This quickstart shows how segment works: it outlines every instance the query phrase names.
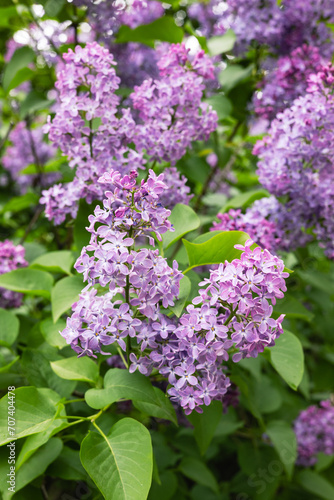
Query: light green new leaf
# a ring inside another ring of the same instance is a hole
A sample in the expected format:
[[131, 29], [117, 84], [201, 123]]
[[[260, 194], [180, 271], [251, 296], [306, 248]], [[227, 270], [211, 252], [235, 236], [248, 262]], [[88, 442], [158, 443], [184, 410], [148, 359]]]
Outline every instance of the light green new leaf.
[[5, 91], [9, 91], [11, 87], [12, 82], [16, 76], [19, 71], [25, 69], [30, 69], [26, 67], [35, 59], [35, 53], [30, 47], [24, 46], [16, 50], [11, 59], [5, 68], [2, 81], [3, 87]]
[[62, 273], [71, 274], [71, 270], [74, 262], [73, 252], [66, 250], [59, 251], [49, 252], [40, 256], [31, 263], [30, 267], [32, 268], [44, 270], [57, 273], [61, 272]]
[[35, 193], [25, 193], [24, 195], [13, 197], [5, 205], [2, 209], [3, 214], [4, 213], [9, 212], [16, 213], [22, 210], [29, 208], [34, 205], [37, 205], [39, 198]]
[[283, 421], [270, 421], [266, 428], [266, 433], [271, 440], [283, 464], [289, 478], [291, 479], [294, 467], [295, 462], [297, 457], [297, 445], [296, 436], [292, 428], [287, 422]]
[[221, 36], [217, 36], [213, 37], [207, 41], [207, 45], [210, 53], [213, 56], [228, 52], [232, 50], [236, 41], [236, 36], [233, 31], [229, 29], [225, 34]]
[[66, 326], [66, 322], [62, 320], [58, 320], [55, 324], [51, 318], [47, 318], [49, 319], [43, 320], [40, 324], [40, 330], [47, 343], [53, 347], [57, 347], [57, 348], [61, 349], [67, 345], [66, 340], [61, 336], [60, 331], [64, 330]]
[[71, 277], [66, 277], [56, 283], [52, 290], [51, 294], [52, 310], [53, 321], [56, 322], [60, 317], [64, 313], [71, 308], [74, 303], [78, 300], [79, 294], [84, 287], [84, 285], [81, 277], [77, 276], [69, 276]]
[[39, 270], [27, 268], [20, 268], [0, 276], [0, 286], [9, 290], [28, 294], [37, 295], [49, 298], [53, 282], [53, 278], [49, 273]]
[[265, 197], [269, 197], [269, 193], [263, 189], [258, 190], [253, 190], [242, 193], [228, 200], [226, 204], [221, 208], [220, 212], [223, 213], [228, 211], [233, 208], [246, 208], [251, 205], [257, 200]]
[[162, 235], [162, 244], [164, 249], [167, 249], [187, 233], [196, 229], [200, 226], [200, 220], [196, 213], [189, 206], [181, 204], [177, 204], [173, 209], [169, 218], [169, 220], [174, 227], [174, 231], [169, 231]]
[[319, 497], [325, 500], [333, 500], [334, 496], [334, 487], [328, 480], [324, 478], [319, 474], [310, 470], [304, 470], [298, 473], [297, 479], [298, 483], [307, 491], [313, 493], [317, 497]]
[[0, 308], [0, 345], [10, 347], [15, 341], [18, 335], [19, 331], [19, 320], [15, 315], [8, 311], [4, 309]]
[[194, 412], [187, 416], [188, 420], [193, 424], [194, 428], [194, 436], [202, 455], [205, 453], [211, 442], [215, 433], [217, 427], [221, 419], [223, 410], [221, 402], [217, 401], [213, 401], [209, 406], [203, 406], [203, 413], [201, 414]]
[[[213, 96], [205, 100], [216, 112], [218, 116], [218, 119], [221, 120], [227, 117], [231, 114], [232, 110], [232, 104], [230, 100], [224, 95], [220, 94]], [[214, 194], [218, 195], [218, 193], [211, 193]]]
[[189, 266], [184, 273], [188, 272], [191, 269], [198, 266], [223, 263], [226, 259], [230, 262], [234, 259], [240, 257], [241, 251], [234, 248], [236, 244], [244, 245], [249, 238], [249, 234], [239, 231], [222, 231], [203, 243], [197, 244], [186, 240], [182, 240], [187, 252], [189, 262]]
[[125, 25], [121, 26], [118, 32], [116, 40], [117, 43], [138, 42], [154, 47], [154, 40], [165, 41], [171, 43], [181, 43], [183, 36], [183, 30], [176, 25], [174, 19], [170, 16], [164, 16], [148, 24], [139, 26], [133, 29]]
[[159, 405], [156, 394], [150, 381], [148, 378], [138, 372], [130, 373], [126, 370], [115, 368], [109, 369], [104, 378], [104, 389], [91, 389], [85, 392], [85, 397], [86, 401], [89, 406], [95, 409], [100, 409], [121, 399], [127, 399], [146, 402], [155, 405]]
[[[0, 419], [0, 446], [25, 436], [46, 430], [56, 416], [57, 408], [55, 402], [61, 398], [53, 391], [46, 388], [26, 387], [22, 387], [13, 391], [15, 394], [14, 405], [15, 403], [15, 436], [9, 436], [7, 419]], [[11, 402], [8, 398], [8, 393], [0, 401], [0, 415], [7, 415], [9, 406]]]
[[176, 415], [175, 410], [169, 399], [163, 391], [156, 387], [152, 387], [156, 395], [156, 402], [153, 404], [149, 402], [139, 401], [133, 401], [134, 406], [139, 410], [144, 413], [150, 416], [171, 421], [177, 425], [177, 419]]
[[54, 372], [60, 377], [67, 380], [74, 380], [88, 382], [94, 384], [96, 383], [99, 376], [99, 370], [97, 364], [91, 359], [87, 357], [77, 358], [79, 357], [71, 357], [51, 362], [51, 367]]
[[139, 422], [129, 418], [124, 418], [115, 424], [107, 436], [103, 436], [94, 432], [89, 433], [81, 443], [80, 456], [82, 464], [101, 492], [106, 500], [142, 500], [146, 499], [151, 485], [153, 465], [153, 457], [151, 439], [148, 430]]
[[275, 342], [275, 346], [269, 348], [271, 364], [292, 389], [297, 390], [298, 387], [302, 379], [304, 370], [304, 355], [302, 346], [299, 340], [294, 334], [287, 330], [284, 330], [284, 332]]

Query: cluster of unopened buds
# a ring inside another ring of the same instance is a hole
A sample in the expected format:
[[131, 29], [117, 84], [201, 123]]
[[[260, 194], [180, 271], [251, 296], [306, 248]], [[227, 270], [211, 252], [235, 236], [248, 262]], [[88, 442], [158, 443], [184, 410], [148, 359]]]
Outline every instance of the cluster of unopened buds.
[[[98, 206], [89, 218], [90, 244], [84, 248], [75, 266], [88, 283], [77, 302], [62, 334], [78, 355], [111, 354], [102, 350], [102, 346], [115, 345], [126, 367], [133, 373], [137, 368], [144, 375], [161, 374], [169, 380], [169, 396], [184, 408], [186, 414], [194, 410], [201, 412], [201, 405], [209, 405], [213, 399], [222, 399], [231, 384], [221, 363], [229, 360], [229, 349], [233, 352], [232, 360], [236, 362], [245, 357], [255, 357], [267, 347], [274, 345], [276, 339], [282, 332], [283, 315], [275, 320], [271, 317], [276, 298], [283, 297], [286, 276], [282, 260], [257, 247], [252, 250], [252, 241], [248, 240], [244, 246], [235, 246], [240, 252], [240, 258], [220, 264], [200, 285], [204, 287], [179, 319], [171, 312], [179, 293], [182, 276], [175, 259], [171, 265], [155, 249], [135, 247], [146, 236], [151, 247], [166, 232], [174, 229], [168, 219], [170, 212], [159, 203], [167, 188], [163, 173], [158, 176], [150, 169], [149, 178], [138, 186], [135, 171], [123, 177], [119, 172], [112, 171], [98, 180], [107, 188], [102, 208]], [[98, 294], [101, 287], [108, 290], [102, 295]]]

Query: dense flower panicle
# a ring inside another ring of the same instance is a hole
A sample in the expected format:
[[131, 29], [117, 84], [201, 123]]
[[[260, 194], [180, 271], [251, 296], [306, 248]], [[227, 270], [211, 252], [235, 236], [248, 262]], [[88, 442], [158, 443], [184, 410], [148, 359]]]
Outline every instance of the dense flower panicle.
[[283, 314], [276, 321], [272, 317], [272, 306], [278, 298], [282, 298], [286, 290], [285, 279], [288, 275], [284, 270], [284, 265], [281, 259], [273, 256], [267, 251], [263, 251], [258, 247], [252, 251], [250, 247], [253, 243], [250, 239], [245, 246], [235, 246], [242, 251], [239, 259], [219, 265], [201, 285], [206, 285], [206, 289], [200, 291], [200, 296], [193, 300], [193, 304], [189, 305], [177, 324], [163, 316], [152, 326], [155, 330], [167, 332], [159, 335], [168, 342], [155, 337], [155, 345], [150, 354], [137, 359], [135, 355], [131, 354], [131, 370], [139, 369], [143, 373], [150, 372], [153, 367], [167, 378], [172, 387], [168, 391], [172, 401], [178, 402], [188, 415], [194, 410], [201, 412], [201, 405], [209, 405], [213, 399], [223, 399], [228, 392], [230, 382], [222, 365], [229, 357], [229, 348], [239, 349], [232, 357], [234, 363], [245, 357], [255, 357], [267, 347], [274, 345], [276, 339], [282, 332]]
[[45, 130], [49, 132], [49, 138], [68, 157], [70, 167], [76, 167], [76, 175], [74, 181], [65, 185], [58, 185], [43, 193], [42, 203], [46, 204], [46, 214], [49, 219], [55, 219], [56, 224], [62, 223], [68, 213], [75, 216], [79, 199], [85, 197], [89, 204], [93, 199], [103, 199], [103, 190], [97, 180], [106, 171], [115, 166], [124, 173], [137, 168], [141, 168], [143, 164], [142, 156], [127, 146], [131, 139], [135, 125], [129, 109], [123, 109], [120, 117], [116, 116], [120, 99], [115, 93], [119, 86], [120, 81], [114, 69], [115, 61], [107, 49], [94, 42], [89, 44], [84, 48], [77, 46], [74, 52], [70, 49], [64, 56], [65, 64], [61, 64], [57, 76], [56, 86], [59, 91], [59, 102], [55, 116], [51, 122], [50, 118]]
[[[25, 122], [19, 122], [10, 133], [8, 138], [11, 143], [6, 149], [5, 153], [2, 158], [3, 167], [9, 172], [11, 177], [15, 182], [15, 187], [22, 193], [37, 182], [44, 187], [54, 183], [61, 176], [57, 173], [43, 173], [44, 166], [56, 153], [54, 146], [43, 141], [44, 134], [41, 128], [30, 129]], [[34, 164], [39, 171], [40, 169], [40, 174], [36, 175], [24, 175], [19, 173], [30, 164]]]
[[173, 164], [184, 155], [187, 149], [193, 141], [206, 139], [216, 129], [218, 120], [216, 112], [206, 103], [201, 102], [205, 88], [204, 79], [213, 78], [213, 63], [201, 50], [192, 58], [184, 44], [180, 45], [172, 45], [167, 52], [163, 54], [158, 63], [161, 76], [159, 80], [146, 79], [141, 86], [136, 86], [131, 97], [134, 109], [138, 110], [141, 122], [137, 127], [133, 140], [138, 150], [145, 150], [152, 160], [171, 162]]
[[154, 78], [158, 77], [157, 59], [155, 50], [142, 44], [132, 42], [124, 44], [115, 44], [115, 37], [121, 25], [127, 25], [133, 29], [141, 25], [150, 23], [159, 18], [164, 14], [164, 9], [162, 5], [159, 1], [151, 0], [135, 0], [131, 2], [120, 0], [106, 0], [98, 2], [91, 0], [75, 0], [76, 5], [81, 6], [87, 6], [87, 13], [89, 21], [96, 35], [96, 39], [104, 43], [113, 54], [117, 63], [117, 72], [121, 79], [121, 85], [128, 87], [132, 87], [135, 85], [140, 85], [144, 79], [150, 77]]
[[295, 100], [292, 106], [281, 113], [277, 117], [271, 124], [268, 135], [262, 140], [257, 142], [253, 152], [260, 157], [258, 168], [259, 179], [262, 184], [269, 192], [277, 197], [285, 197], [285, 208], [294, 218], [299, 227], [308, 230], [313, 230], [321, 246], [325, 248], [325, 254], [332, 259], [334, 255], [333, 213], [334, 207], [333, 157], [334, 99], [331, 94], [324, 92], [313, 92]]
[[303, 246], [312, 239], [311, 235], [305, 234], [300, 226], [300, 219], [303, 213], [297, 213], [294, 211], [289, 211], [285, 205], [279, 202], [275, 195], [268, 198], [264, 198], [255, 201], [253, 205], [247, 209], [244, 214], [240, 209], [235, 210], [231, 209], [225, 213], [217, 213], [218, 222], [214, 221], [211, 230], [220, 230], [225, 231], [236, 230], [246, 232], [257, 244], [273, 253], [280, 251], [289, 251]]
[[163, 206], [172, 209], [177, 203], [188, 205], [190, 201], [194, 194], [190, 194], [190, 187], [186, 185], [187, 180], [185, 176], [179, 173], [176, 167], [168, 167], [163, 171], [164, 177], [164, 182], [168, 188], [160, 197], [160, 201]]
[[[105, 193], [104, 208], [96, 207], [94, 215], [89, 217], [90, 224], [88, 231], [92, 234], [90, 244], [84, 247], [75, 267], [88, 283], [74, 307], [72, 316], [62, 334], [78, 353], [93, 356], [95, 352], [101, 352], [101, 345], [108, 345], [116, 341], [121, 349], [126, 350], [125, 337], [136, 337], [144, 350], [148, 345], [152, 346], [153, 338], [149, 343], [146, 333], [152, 323], [159, 318], [160, 305], [165, 308], [172, 306], [179, 293], [179, 283], [182, 276], [175, 260], [172, 268], [167, 264], [167, 260], [159, 255], [159, 251], [145, 248], [137, 251], [133, 249], [136, 238], [145, 235], [154, 244], [151, 232], [161, 241], [161, 235], [172, 228], [168, 218], [171, 213], [160, 204], [159, 198], [167, 187], [163, 180], [163, 173], [157, 177], [151, 170], [147, 181], [136, 186], [137, 173], [133, 171], [127, 176], [122, 177], [119, 172], [112, 171], [100, 178], [100, 184], [112, 190]], [[91, 287], [96, 283], [108, 288], [108, 292], [102, 296], [97, 296], [97, 290]], [[116, 294], [124, 299], [113, 300]]]
[[256, 113], [264, 118], [271, 120], [280, 112], [291, 105], [296, 98], [304, 94], [308, 86], [307, 78], [321, 69], [322, 61], [318, 48], [310, 46], [305, 45], [292, 51], [291, 54], [279, 58], [273, 70], [269, 71], [262, 81], [258, 85], [259, 91], [254, 95], [253, 104]]
[[313, 405], [302, 411], [294, 422], [294, 430], [297, 438], [298, 452], [297, 464], [303, 466], [308, 467], [314, 465], [317, 461], [317, 454], [322, 453], [329, 455], [334, 454], [334, 407], [330, 400], [320, 402], [320, 407]]
[[208, 36], [224, 34], [228, 29], [232, 29], [236, 34], [237, 39], [236, 48], [237, 53], [245, 53], [252, 44], [267, 45], [274, 52], [280, 54], [287, 54], [304, 44], [319, 47], [322, 56], [330, 59], [334, 46], [334, 37], [326, 23], [332, 23], [334, 18], [334, 8], [332, 0], [313, 0], [309, 1], [299, 0], [283, 0], [280, 4], [275, 0], [254, 0], [250, 2], [246, 0], [213, 0], [204, 4], [193, 4], [189, 9], [190, 18], [194, 18], [199, 26], [200, 35]]
[[[21, 245], [14, 245], [10, 240], [6, 240], [0, 243], [0, 275], [17, 269], [18, 268], [27, 266], [28, 264], [24, 258], [25, 254], [25, 248]], [[7, 290], [0, 288], [0, 308], [16, 308], [20, 306], [22, 301], [22, 294], [20, 293]]]

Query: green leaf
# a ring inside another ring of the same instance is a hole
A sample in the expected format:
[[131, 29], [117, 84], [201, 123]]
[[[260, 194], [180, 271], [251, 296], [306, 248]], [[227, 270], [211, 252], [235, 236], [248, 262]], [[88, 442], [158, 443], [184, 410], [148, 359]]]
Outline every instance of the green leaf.
[[0, 323], [1, 327], [0, 332], [0, 345], [10, 347], [15, 341], [18, 335], [19, 331], [19, 321], [15, 315], [8, 311], [4, 309], [0, 308]]
[[100, 435], [95, 432], [89, 433], [82, 442], [80, 452], [80, 457], [82, 464], [101, 492], [106, 500], [142, 500], [146, 499], [151, 485], [153, 465], [152, 445], [149, 432], [141, 423], [129, 418], [124, 418], [115, 424], [107, 436]]
[[82, 278], [78, 276], [72, 276], [70, 277], [66, 277], [56, 283], [52, 290], [51, 294], [52, 310], [52, 314], [54, 322], [55, 322], [59, 319], [61, 315], [71, 308], [73, 304], [77, 301], [82, 290], [84, 286], [83, 283]]
[[261, 415], [271, 413], [277, 410], [281, 407], [283, 400], [280, 391], [275, 386], [270, 378], [262, 374], [261, 380], [258, 381], [248, 377], [248, 381], [245, 388], [241, 387], [242, 393], [240, 399], [242, 402], [251, 412], [256, 418], [261, 419]]
[[[217, 113], [219, 121], [227, 117], [231, 114], [232, 110], [232, 103], [225, 95], [219, 94], [205, 100]], [[214, 193], [217, 194], [219, 193]]]
[[327, 274], [323, 273], [319, 271], [304, 271], [298, 270], [296, 273], [305, 283], [310, 285], [317, 289], [323, 291], [327, 294], [334, 295], [334, 286], [333, 279]]
[[223, 413], [217, 426], [214, 435], [214, 439], [224, 438], [229, 435], [234, 433], [237, 429], [243, 427], [244, 423], [238, 420], [236, 413], [233, 407], [229, 406], [227, 409], [226, 413]]
[[27, 294], [37, 295], [49, 298], [53, 282], [53, 278], [49, 273], [39, 270], [27, 268], [20, 268], [0, 276], [0, 286], [6, 289]]
[[149, 402], [139, 401], [134, 401], [133, 403], [136, 408], [147, 415], [171, 421], [177, 425], [177, 419], [176, 415], [175, 410], [169, 399], [163, 391], [156, 387], [152, 387], [156, 395], [156, 402], [153, 404]]
[[16, 50], [11, 59], [5, 68], [2, 81], [3, 87], [5, 91], [9, 91], [14, 86], [10, 86], [19, 71], [25, 69], [30, 69], [26, 67], [35, 59], [35, 53], [30, 47], [24, 46]]
[[17, 11], [15, 6], [12, 6], [8, 7], [0, 8], [0, 26], [3, 27], [8, 27], [12, 29], [13, 25], [12, 19], [16, 17], [17, 15]]
[[73, 253], [68, 250], [63, 250], [61, 251], [57, 251], [51, 252], [44, 254], [33, 261], [30, 266], [32, 268], [44, 270], [57, 273], [62, 272], [70, 275], [71, 271], [74, 261]]
[[334, 496], [334, 488], [332, 484], [327, 480], [317, 473], [310, 470], [304, 470], [299, 473], [297, 477], [297, 481], [305, 490], [310, 492], [319, 497], [325, 500], [333, 500]]
[[186, 302], [189, 296], [191, 289], [191, 283], [190, 279], [186, 276], [183, 276], [180, 282], [180, 290], [178, 298], [178, 300], [176, 301], [174, 306], [170, 306], [169, 309], [178, 317], [180, 317], [184, 308]]
[[121, 399], [127, 399], [149, 403], [154, 405], [159, 404], [157, 401], [157, 396], [149, 379], [138, 372], [130, 373], [126, 370], [122, 369], [115, 368], [109, 369], [104, 378], [104, 389], [91, 389], [85, 392], [85, 399], [88, 405], [95, 409], [100, 409]]
[[[61, 157], [61, 158], [52, 159], [48, 162], [43, 165], [43, 174], [51, 172], [59, 172], [61, 166], [65, 165], [67, 163], [65, 158]], [[38, 167], [34, 164], [30, 164], [19, 172], [19, 175], [35, 175], [39, 173], [39, 171]]]
[[[57, 407], [55, 406], [54, 399], [56, 397], [61, 398], [54, 391], [45, 388], [27, 387], [22, 387], [13, 391], [15, 394], [14, 405], [15, 403], [15, 436], [9, 436], [7, 422], [4, 418], [0, 420], [0, 446], [22, 437], [44, 431], [52, 422], [56, 415]], [[9, 393], [0, 400], [0, 411], [1, 415], [8, 415], [8, 411], [10, 407], [11, 401], [8, 397]]]
[[38, 257], [43, 254], [46, 253], [46, 248], [42, 245], [38, 243], [26, 242], [23, 245], [25, 249], [25, 259], [29, 264]]
[[160, 473], [160, 479], [161, 483], [160, 485], [153, 481], [149, 494], [148, 500], [174, 500], [178, 484], [177, 478], [174, 472], [168, 470]]
[[200, 220], [196, 213], [189, 206], [181, 204], [177, 204], [173, 209], [169, 218], [169, 220], [172, 224], [175, 230], [176, 231], [169, 231], [162, 235], [162, 244], [164, 249], [167, 249], [187, 233], [196, 229], [200, 226]]
[[269, 193], [266, 190], [263, 189], [259, 190], [253, 190], [242, 193], [232, 198], [221, 208], [220, 212], [223, 213], [228, 211], [233, 208], [244, 208], [244, 209], [253, 204], [255, 200], [261, 199], [265, 197], [269, 197]]
[[94, 384], [97, 382], [99, 375], [99, 370], [97, 365], [94, 361], [87, 357], [77, 358], [79, 357], [71, 357], [60, 360], [51, 362], [51, 368], [57, 375], [63, 379], [70, 380], [74, 380], [88, 382]]
[[234, 248], [237, 243], [243, 245], [249, 239], [249, 235], [240, 231], [223, 231], [218, 234], [216, 234], [206, 242], [199, 244], [193, 243], [186, 240], [182, 240], [187, 252], [189, 262], [189, 266], [184, 274], [194, 267], [205, 265], [217, 264], [222, 263], [226, 260], [230, 262], [234, 259], [240, 257], [241, 251]]
[[183, 38], [183, 30], [176, 25], [172, 16], [164, 16], [148, 24], [139, 26], [133, 29], [127, 26], [121, 26], [118, 32], [116, 40], [117, 43], [138, 42], [154, 47], [154, 40], [164, 41], [172, 43], [180, 43]]
[[68, 447], [64, 446], [61, 453], [56, 460], [48, 470], [48, 474], [52, 477], [64, 479], [66, 480], [83, 481], [87, 482], [87, 474], [81, 463], [80, 458], [78, 451]]
[[197, 459], [192, 457], [184, 457], [179, 466], [179, 470], [187, 477], [191, 479], [197, 483], [208, 487], [214, 491], [214, 492], [218, 493], [219, 489], [216, 479], [212, 473], [204, 463]]
[[89, 226], [88, 216], [92, 214], [97, 203], [87, 204], [85, 200], [80, 200], [78, 213], [75, 219], [73, 235], [74, 237], [74, 242], [77, 250], [80, 251], [85, 246], [89, 244], [91, 234], [85, 228]]
[[297, 458], [297, 443], [296, 436], [292, 428], [287, 422], [283, 421], [270, 421], [266, 428], [266, 433], [271, 440], [283, 464], [289, 478], [291, 480], [293, 472], [295, 462]]
[[228, 52], [232, 50], [235, 44], [236, 40], [236, 36], [233, 31], [229, 29], [225, 34], [221, 36], [217, 36], [213, 37], [207, 41], [207, 45], [210, 53], [213, 56]]
[[61, 349], [67, 345], [66, 340], [60, 335], [60, 331], [64, 330], [66, 326], [66, 322], [62, 320], [58, 320], [55, 324], [51, 318], [50, 318], [41, 322], [40, 326], [40, 330], [47, 343], [51, 346]]
[[229, 66], [220, 73], [218, 79], [221, 84], [224, 91], [228, 92], [234, 88], [235, 86], [244, 81], [250, 77], [253, 71], [254, 66], [252, 64], [247, 67], [242, 66], [237, 64], [234, 64]]
[[7, 92], [17, 87], [23, 83], [24, 82], [31, 79], [34, 75], [35, 74], [33, 70], [29, 68], [22, 68], [17, 72], [9, 85], [7, 89]]
[[203, 413], [201, 414], [194, 412], [187, 416], [188, 420], [193, 424], [194, 428], [194, 436], [199, 448], [202, 455], [205, 453], [211, 442], [215, 433], [217, 427], [221, 419], [222, 415], [222, 403], [218, 401], [214, 401], [208, 406], [203, 407]]
[[47, 0], [44, 7], [45, 11], [45, 14], [49, 17], [55, 17], [62, 9], [66, 2], [66, 0]]
[[299, 340], [294, 334], [287, 330], [284, 330], [284, 332], [275, 342], [275, 346], [269, 349], [271, 364], [292, 389], [296, 390], [302, 379], [304, 370], [304, 355], [302, 346]]
[[[49, 465], [57, 458], [61, 451], [63, 446], [62, 440], [59, 438], [52, 438], [39, 449], [38, 449], [34, 455], [17, 471], [16, 476], [15, 492], [19, 491], [25, 486], [44, 473]], [[9, 500], [15, 494], [7, 490], [4, 494], [3, 500]]]
[[9, 212], [16, 213], [22, 210], [24, 210], [38, 203], [39, 197], [34, 193], [27, 193], [21, 196], [13, 197], [12, 197], [8, 203], [6, 203], [2, 210], [3, 213]]
[[284, 298], [280, 299], [274, 307], [274, 313], [281, 314], [285, 314], [289, 318], [299, 318], [305, 321], [311, 322], [314, 316], [312, 312], [305, 308], [302, 303], [291, 295], [285, 294]]

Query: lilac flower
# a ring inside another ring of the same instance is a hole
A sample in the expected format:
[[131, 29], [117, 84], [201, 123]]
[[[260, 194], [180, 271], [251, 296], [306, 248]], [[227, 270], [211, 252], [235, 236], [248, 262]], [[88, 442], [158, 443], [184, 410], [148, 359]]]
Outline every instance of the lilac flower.
[[[12, 144], [7, 147], [2, 158], [2, 162], [5, 169], [9, 172], [11, 177], [15, 182], [15, 187], [21, 193], [26, 192], [29, 187], [38, 183], [45, 187], [55, 182], [61, 176], [57, 173], [44, 173], [44, 165], [56, 154], [56, 149], [51, 145], [43, 141], [43, 133], [41, 128], [36, 128], [30, 129], [25, 122], [19, 122], [9, 134], [9, 140]], [[40, 174], [34, 175], [22, 175], [20, 172], [30, 164], [35, 164], [40, 171]]]
[[[23, 246], [19, 245], [14, 245], [10, 240], [6, 240], [0, 243], [0, 275], [7, 273], [18, 268], [24, 267], [28, 265], [24, 258], [25, 254], [25, 250]], [[22, 294], [1, 288], [0, 289], [0, 307], [5, 309], [10, 308], [16, 308], [20, 306], [22, 301]]]
[[329, 400], [320, 402], [320, 407], [313, 405], [302, 411], [298, 416], [294, 423], [294, 430], [296, 435], [298, 447], [298, 453], [297, 464], [306, 467], [314, 465], [317, 461], [317, 453], [323, 453], [331, 456], [334, 452], [334, 407]]

